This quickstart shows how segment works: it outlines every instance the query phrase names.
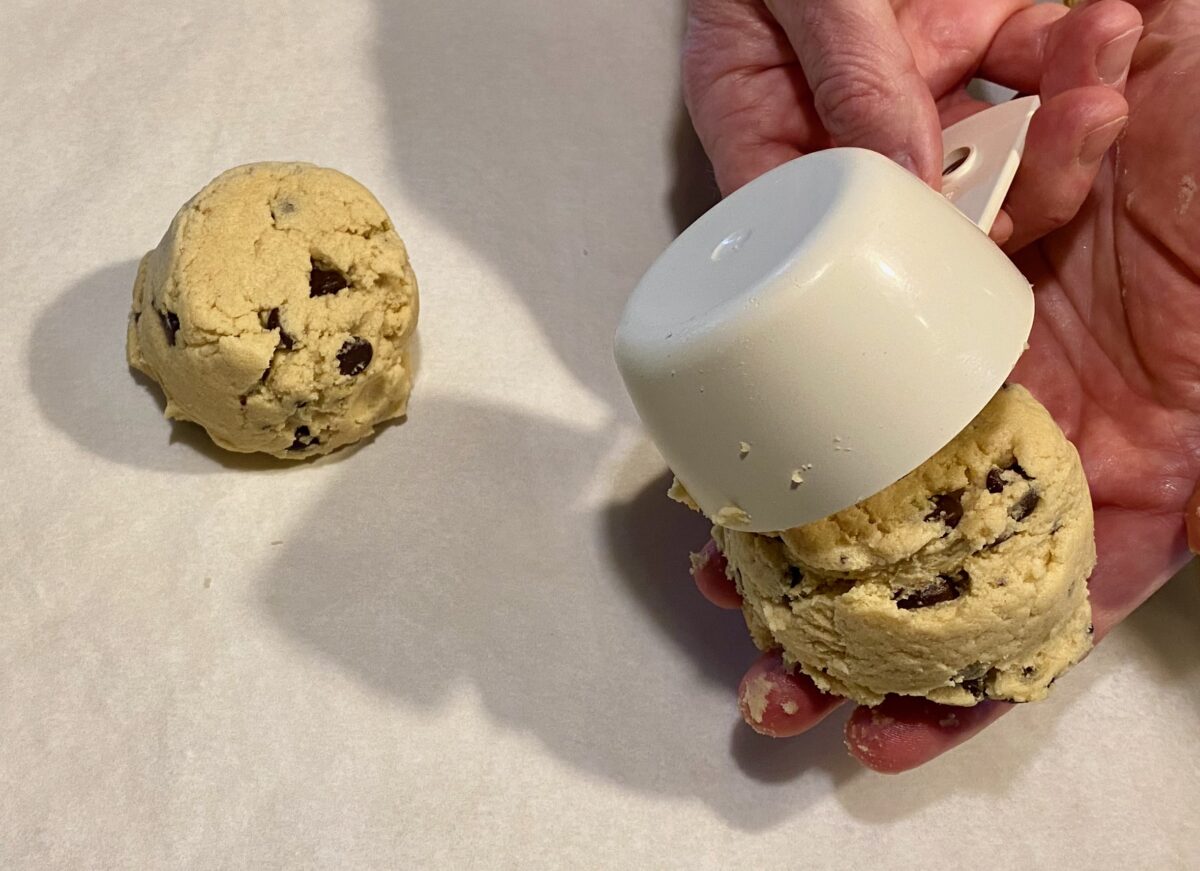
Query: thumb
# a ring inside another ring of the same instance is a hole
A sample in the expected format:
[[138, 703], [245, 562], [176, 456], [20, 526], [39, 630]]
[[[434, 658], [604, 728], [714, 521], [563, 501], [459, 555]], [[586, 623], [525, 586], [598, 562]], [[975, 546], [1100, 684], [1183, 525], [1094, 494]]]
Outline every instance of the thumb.
[[768, 7], [785, 32], [803, 68], [819, 116], [834, 145], [863, 147], [884, 154], [939, 189], [942, 169], [941, 129], [934, 100], [916, 65], [888, 0], [766, 0]]

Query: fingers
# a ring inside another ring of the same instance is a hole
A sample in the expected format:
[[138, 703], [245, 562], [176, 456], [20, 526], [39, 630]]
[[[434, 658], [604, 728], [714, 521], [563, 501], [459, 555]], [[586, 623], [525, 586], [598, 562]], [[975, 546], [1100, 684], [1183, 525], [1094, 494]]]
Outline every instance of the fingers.
[[719, 136], [705, 148], [714, 169], [716, 183], [722, 195], [726, 196], [763, 174], [801, 155], [802, 151], [786, 142], [777, 142], [756, 138], [753, 133], [746, 131], [731, 131], [729, 135]]
[[698, 589], [712, 604], [727, 610], [736, 610], [741, 608], [741, 598], [734, 583], [726, 574], [726, 561], [713, 541], [709, 541], [700, 552], [691, 556], [691, 573]]
[[784, 665], [780, 652], [765, 653], [747, 672], [739, 687], [739, 706], [746, 723], [762, 735], [781, 738], [796, 736], [810, 729], [841, 705], [844, 699], [823, 693], [803, 674], [794, 674]]
[[1074, 87], [1102, 85], [1119, 89], [1123, 87], [1134, 48], [1140, 35], [1141, 18], [1136, 8], [1122, 0], [1101, 0], [1097, 3], [1069, 11], [1057, 5], [1038, 4], [1014, 15], [1001, 27], [983, 59], [979, 73], [984, 78], [1023, 92], [1039, 92], [1044, 100]]
[[1100, 169], [1104, 155], [1122, 131], [1128, 119], [1128, 105], [1120, 94], [1108, 88], [1096, 86], [1069, 90], [1047, 101], [1033, 117], [1028, 132], [1024, 157], [1005, 203], [1005, 209], [1012, 221], [1012, 234], [1004, 246], [1006, 251], [1013, 252], [1069, 222], [1083, 204]]
[[1073, 87], [1100, 85], [1121, 90], [1126, 80], [1134, 50], [1142, 34], [1142, 19], [1136, 8], [1122, 0], [1103, 0], [1097, 3], [1071, 12], [1051, 29], [1045, 50], [1040, 90], [1043, 96], [1052, 96]]
[[981, 62], [978, 72], [979, 77], [1025, 93], [1037, 92], [1040, 85], [1048, 41], [1054, 26], [1071, 12], [1066, 7], [1055, 4], [1038, 3], [1014, 14], [998, 29]]
[[[784, 665], [780, 652], [765, 653], [748, 671], [738, 687], [739, 707], [746, 722], [759, 733], [774, 737], [791, 737], [800, 734], [815, 726], [845, 700], [822, 692], [803, 674], [793, 673]], [[722, 608], [737, 609], [741, 607], [741, 599], [734, 584], [726, 575], [726, 560], [711, 540], [699, 553], [692, 556], [692, 573], [698, 588], [709, 601]]]
[[1014, 231], [1014, 227], [1012, 219], [1008, 213], [1003, 209], [998, 212], [989, 231], [989, 236], [997, 245], [1004, 246], [1011, 238]]
[[942, 153], [940, 129], [932, 95], [917, 69], [888, 0], [767, 0], [767, 5], [786, 34], [801, 63], [820, 119], [835, 145], [869, 148], [888, 156], [935, 187], [940, 187]]
[[724, 0], [691, 0], [682, 56], [683, 96], [697, 133], [711, 161], [719, 188], [725, 196], [767, 171], [800, 155], [802, 149], [822, 147], [828, 143], [813, 137], [822, 131], [802, 73], [797, 67], [790, 44], [762, 3]]
[[958, 708], [936, 704], [925, 699], [889, 696], [882, 704], [874, 708], [859, 707], [851, 715], [844, 730], [848, 751], [865, 766], [881, 773], [898, 773], [918, 767], [967, 740], [1014, 706], [1006, 703], [987, 701], [970, 708]]
[[1141, 17], [1135, 8], [1122, 0], [1103, 0], [1065, 14], [1060, 10], [1052, 14], [1037, 6], [1013, 16], [1001, 29], [985, 57], [982, 74], [1021, 90], [1039, 90], [1044, 105], [1031, 122], [1022, 164], [1004, 207], [1012, 221], [1012, 232], [1003, 247], [1011, 253], [1070, 221], [1084, 203], [1109, 148], [1124, 129], [1129, 109], [1121, 93], [1141, 30]]

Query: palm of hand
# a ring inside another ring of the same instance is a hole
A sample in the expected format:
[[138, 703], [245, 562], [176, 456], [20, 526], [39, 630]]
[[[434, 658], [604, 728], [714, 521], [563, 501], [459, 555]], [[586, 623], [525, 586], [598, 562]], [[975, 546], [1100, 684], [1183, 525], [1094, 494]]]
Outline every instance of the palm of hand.
[[1187, 555], [1183, 519], [1185, 506], [1200, 474], [1200, 315], [1192, 300], [1200, 289], [1200, 254], [1193, 240], [1200, 234], [1200, 203], [1191, 204], [1197, 181], [1193, 155], [1200, 149], [1200, 128], [1186, 108], [1179, 84], [1200, 72], [1200, 19], [1161, 3], [1161, 11], [1146, 9], [1147, 32], [1137, 54], [1127, 89], [1131, 110], [1128, 132], [1109, 155], [1083, 209], [1071, 223], [1019, 253], [1014, 260], [1036, 287], [1037, 316], [1029, 348], [1014, 375], [1042, 400], [1080, 450], [1095, 504], [1100, 562], [1090, 583], [1097, 628], [1101, 634], [1130, 612], [1182, 565]]

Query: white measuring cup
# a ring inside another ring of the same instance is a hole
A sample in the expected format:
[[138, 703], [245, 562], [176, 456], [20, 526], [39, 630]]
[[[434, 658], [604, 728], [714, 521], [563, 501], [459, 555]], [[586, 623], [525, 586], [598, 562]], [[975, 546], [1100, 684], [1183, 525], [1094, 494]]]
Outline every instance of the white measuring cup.
[[732, 528], [760, 532], [788, 529], [828, 516], [889, 486], [928, 459], [964, 428], [998, 391], [1024, 349], [1034, 317], [1031, 285], [987, 235], [1016, 171], [1036, 96], [992, 107], [944, 131], [946, 168], [942, 195], [887, 159], [866, 149], [836, 148], [803, 156], [767, 173], [722, 201], [683, 233], [650, 268], [628, 301], [614, 341], [617, 364], [638, 414], [672, 470], [707, 516]]

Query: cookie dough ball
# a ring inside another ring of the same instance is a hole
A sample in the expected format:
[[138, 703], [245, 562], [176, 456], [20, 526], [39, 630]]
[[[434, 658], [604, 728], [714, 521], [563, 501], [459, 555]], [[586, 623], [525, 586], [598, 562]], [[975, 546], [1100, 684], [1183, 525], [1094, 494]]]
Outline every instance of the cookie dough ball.
[[1091, 497], [1076, 451], [1041, 405], [1021, 386], [1005, 387], [966, 429], [934, 457], [888, 489], [826, 519], [773, 536], [718, 529], [713, 532], [744, 602], [743, 612], [756, 644], [763, 649], [781, 648], [786, 661], [804, 671], [820, 688], [872, 706], [889, 694], [920, 696], [945, 704], [969, 706], [987, 698], [1026, 702], [1044, 697], [1051, 683], [1090, 650], [1092, 628], [1086, 581], [1096, 561]]
[[403, 243], [383, 208], [365, 187], [338, 171], [299, 163], [261, 163], [234, 168], [216, 178], [179, 211], [159, 245], [142, 259], [135, 282], [127, 345], [128, 362], [160, 384], [167, 398], [166, 416], [200, 423], [219, 446], [237, 452], [265, 452], [284, 459], [303, 459], [328, 452], [369, 435], [376, 424], [405, 414], [412, 378], [408, 347], [418, 316], [417, 284]]

